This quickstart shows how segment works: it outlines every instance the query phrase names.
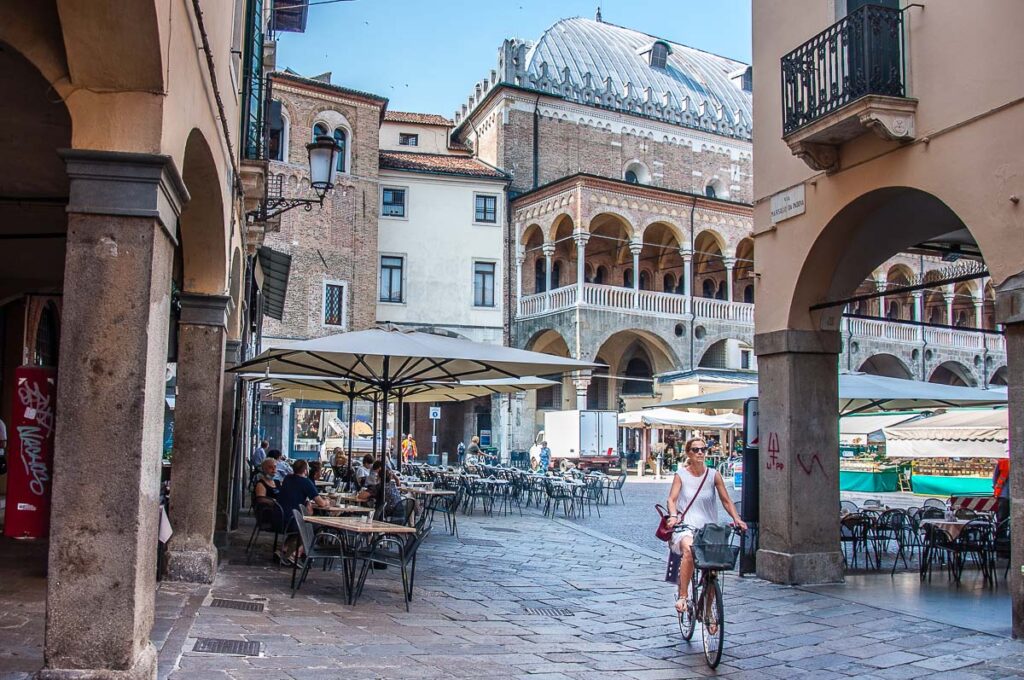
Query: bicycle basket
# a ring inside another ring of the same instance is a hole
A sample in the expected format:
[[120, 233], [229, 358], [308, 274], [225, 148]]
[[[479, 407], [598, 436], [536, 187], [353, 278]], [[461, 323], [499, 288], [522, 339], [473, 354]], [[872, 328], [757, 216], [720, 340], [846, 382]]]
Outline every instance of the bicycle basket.
[[733, 570], [740, 551], [739, 547], [731, 544], [732, 530], [728, 527], [715, 524], [708, 524], [696, 534], [692, 548], [695, 564], [698, 569]]

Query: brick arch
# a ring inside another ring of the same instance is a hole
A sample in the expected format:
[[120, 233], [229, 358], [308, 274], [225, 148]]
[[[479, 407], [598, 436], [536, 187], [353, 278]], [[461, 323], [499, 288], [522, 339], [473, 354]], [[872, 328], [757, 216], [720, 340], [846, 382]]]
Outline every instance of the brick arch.
[[955, 385], [964, 385], [970, 387], [978, 386], [978, 379], [973, 369], [958, 361], [954, 360], [948, 360], [940, 363], [932, 368], [929, 375], [928, 382]]
[[612, 216], [621, 220], [629, 238], [636, 238], [636, 229], [634, 226], [635, 221], [634, 217], [625, 212], [610, 206], [601, 205], [600, 209], [594, 212], [590, 217], [582, 222], [588, 225], [588, 230], [593, 231], [593, 223], [606, 215]]
[[890, 353], [879, 352], [871, 355], [861, 363], [857, 370], [867, 374], [889, 377], [907, 379], [913, 379], [913, 372], [909, 366], [900, 358]]
[[615, 340], [623, 343], [623, 348], [631, 346], [633, 340], [638, 340], [644, 345], [654, 364], [653, 369], [655, 373], [665, 372], [676, 369], [681, 365], [677, 354], [667, 342], [655, 332], [637, 328], [613, 328], [606, 331], [589, 343], [591, 349], [584, 351], [585, 360], [591, 360], [598, 355], [609, 358], [617, 353], [610, 351], [609, 342]]
[[542, 239], [542, 243], [548, 242], [545, 231], [538, 223], [531, 223], [524, 228], [519, 239], [519, 245], [524, 247], [529, 243], [530, 239], [535, 231], [539, 231]]
[[553, 242], [558, 238], [557, 233], [568, 223], [570, 233], [577, 227], [576, 222], [569, 213], [563, 211], [554, 216], [547, 224], [543, 231], [545, 235], [545, 242]]
[[690, 241], [685, 228], [673, 221], [660, 216], [649, 220], [643, 227], [637, 230], [638, 238], [642, 240], [648, 229], [656, 225], [662, 225], [671, 232], [680, 246]]

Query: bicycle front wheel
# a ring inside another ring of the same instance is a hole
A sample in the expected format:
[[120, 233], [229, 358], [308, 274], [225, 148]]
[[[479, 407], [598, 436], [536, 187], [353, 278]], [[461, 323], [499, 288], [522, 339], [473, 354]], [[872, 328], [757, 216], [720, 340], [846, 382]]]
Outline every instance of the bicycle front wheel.
[[691, 597], [686, 608], [678, 614], [678, 622], [682, 638], [686, 641], [691, 640], [695, 627], [696, 618], [695, 613], [695, 603], [697, 600], [696, 574], [694, 574], [691, 584]]
[[704, 585], [704, 595], [703, 600], [700, 604], [704, 651], [707, 664], [712, 668], [716, 668], [720, 663], [724, 641], [724, 606], [720, 581], [714, 578]]

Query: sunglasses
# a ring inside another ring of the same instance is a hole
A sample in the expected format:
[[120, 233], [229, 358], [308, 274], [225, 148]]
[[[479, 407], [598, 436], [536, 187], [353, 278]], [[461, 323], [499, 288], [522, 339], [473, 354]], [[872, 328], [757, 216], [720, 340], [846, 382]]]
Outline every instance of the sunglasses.
[[707, 447], [699, 447], [695, 446], [688, 449], [692, 452], [705, 452], [708, 450]]

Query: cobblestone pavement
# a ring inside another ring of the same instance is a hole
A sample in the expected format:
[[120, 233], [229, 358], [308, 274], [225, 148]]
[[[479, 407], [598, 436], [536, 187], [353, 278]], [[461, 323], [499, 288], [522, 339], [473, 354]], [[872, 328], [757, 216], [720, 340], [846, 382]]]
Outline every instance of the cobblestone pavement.
[[[716, 674], [734, 678], [917, 678], [1006, 678], [1024, 675], [1024, 644], [904, 614], [893, 613], [819, 593], [731, 576], [726, 577], [726, 643], [722, 665], [714, 672], [705, 667], [698, 631], [692, 643], [681, 642], [671, 606], [671, 587], [663, 582], [663, 547], [655, 551], [568, 521], [544, 519], [531, 509], [524, 516], [459, 518], [460, 540], [447, 535], [439, 525], [420, 550], [412, 611], [405, 612], [398, 575], [391, 569], [371, 576], [358, 606], [345, 606], [339, 574], [315, 570], [295, 599], [290, 598], [288, 569], [234, 560], [221, 567], [212, 596], [266, 603], [263, 613], [210, 608], [202, 590], [193, 591], [171, 632], [161, 654], [161, 676], [175, 679], [236, 678], [529, 678], [540, 680], [575, 678], [692, 678]], [[260, 656], [229, 656], [189, 651], [197, 636], [260, 642]], [[183, 654], [176, 661], [170, 651], [180, 637]], [[649, 521], [633, 519], [641, 531], [650, 531]]]

